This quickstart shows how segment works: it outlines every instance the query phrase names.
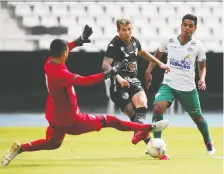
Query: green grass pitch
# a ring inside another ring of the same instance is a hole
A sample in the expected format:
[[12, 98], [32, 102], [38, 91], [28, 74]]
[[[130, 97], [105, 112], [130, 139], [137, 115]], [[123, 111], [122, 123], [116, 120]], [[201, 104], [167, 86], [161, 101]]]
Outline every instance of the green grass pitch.
[[[210, 128], [211, 135], [216, 146], [216, 152], [215, 156], [211, 157], [207, 155], [200, 133], [196, 128], [173, 128], [171, 127], [163, 132], [163, 138], [167, 144], [167, 152], [172, 160], [166, 161], [161, 161], [144, 154], [145, 150], [145, 144], [142, 142], [137, 145], [132, 145], [131, 142], [132, 132], [120, 132], [113, 129], [105, 129], [100, 132], [96, 132], [75, 136], [67, 135], [62, 145], [59, 149], [51, 151], [28, 152], [17, 156], [10, 164], [9, 166], [4, 167], [0, 167], [0, 174], [84, 174], [166, 174], [223, 174], [223, 128]], [[18, 140], [23, 143], [32, 140], [38, 139], [45, 136], [45, 128], [42, 127], [38, 128], [0, 128], [0, 155], [2, 156], [11, 145], [14, 140]]]

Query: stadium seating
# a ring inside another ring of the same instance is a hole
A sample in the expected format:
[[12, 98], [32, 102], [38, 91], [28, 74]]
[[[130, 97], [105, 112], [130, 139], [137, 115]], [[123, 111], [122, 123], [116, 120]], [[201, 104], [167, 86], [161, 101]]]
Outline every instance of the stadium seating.
[[[60, 2], [44, 1], [38, 2], [26, 0], [22, 2], [7, 2], [5, 8], [14, 13], [15, 19], [23, 28], [28, 34], [24, 39], [30, 40], [33, 39], [38, 41], [39, 45], [39, 49], [48, 49], [49, 39], [66, 35], [71, 38], [74, 38], [78, 36], [86, 23], [93, 27], [94, 33], [92, 37], [93, 41], [93, 45], [83, 47], [84, 50], [89, 51], [96, 51], [105, 50], [107, 44], [116, 34], [116, 27], [115, 23], [117, 17], [125, 16], [129, 16], [132, 18], [134, 27], [134, 35], [147, 47], [148, 51], [154, 51], [157, 46], [157, 41], [162, 39], [170, 35], [174, 35], [180, 33], [180, 28], [182, 16], [188, 13], [195, 14], [198, 18], [198, 28], [195, 34], [196, 37], [200, 39], [205, 43], [207, 51], [222, 51], [222, 38], [221, 34], [222, 28], [222, 2], [121, 2], [78, 2]], [[151, 40], [156, 41], [154, 44]]]

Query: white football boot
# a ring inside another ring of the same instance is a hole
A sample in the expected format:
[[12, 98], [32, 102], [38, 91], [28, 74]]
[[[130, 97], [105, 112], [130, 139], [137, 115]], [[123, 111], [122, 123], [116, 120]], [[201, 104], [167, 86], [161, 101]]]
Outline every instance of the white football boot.
[[160, 120], [162, 121], [153, 122], [151, 125], [151, 131], [154, 132], [159, 132], [167, 128], [169, 124], [169, 120]]
[[2, 159], [2, 166], [6, 166], [7, 165], [18, 155], [21, 148], [21, 143], [17, 141], [15, 142], [14, 142], [10, 148], [5, 154]]

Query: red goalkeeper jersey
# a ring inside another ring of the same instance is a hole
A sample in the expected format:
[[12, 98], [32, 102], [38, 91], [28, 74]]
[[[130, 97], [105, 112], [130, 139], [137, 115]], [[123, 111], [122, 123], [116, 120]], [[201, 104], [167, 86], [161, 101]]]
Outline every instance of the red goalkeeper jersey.
[[[84, 77], [70, 72], [65, 64], [55, 64], [51, 62], [52, 57], [49, 57], [45, 63], [44, 67], [45, 71], [46, 80], [46, 84], [48, 91], [48, 96], [46, 106], [46, 118], [50, 124], [57, 126], [69, 126], [75, 123], [79, 118], [80, 113], [79, 108], [77, 101], [77, 97], [73, 85], [89, 86], [99, 82], [104, 79], [104, 74], [102, 73], [97, 74]], [[69, 46], [70, 51], [74, 47]]]

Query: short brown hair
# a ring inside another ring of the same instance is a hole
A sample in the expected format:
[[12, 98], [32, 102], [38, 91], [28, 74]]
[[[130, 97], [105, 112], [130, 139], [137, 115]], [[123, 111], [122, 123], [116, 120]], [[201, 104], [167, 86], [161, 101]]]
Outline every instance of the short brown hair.
[[120, 25], [125, 25], [125, 26], [129, 24], [132, 24], [132, 22], [130, 18], [121, 18], [117, 19], [116, 23], [118, 31], [120, 29]]

